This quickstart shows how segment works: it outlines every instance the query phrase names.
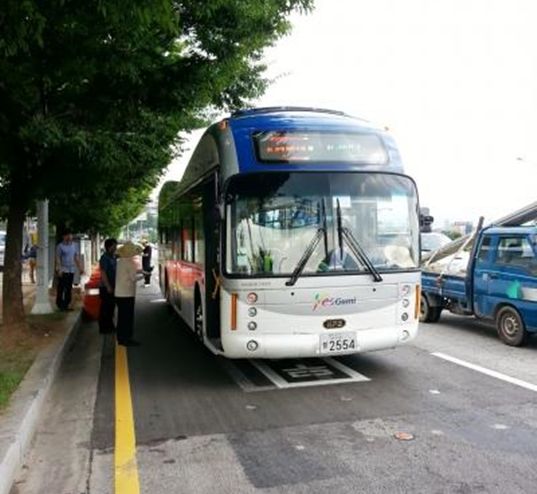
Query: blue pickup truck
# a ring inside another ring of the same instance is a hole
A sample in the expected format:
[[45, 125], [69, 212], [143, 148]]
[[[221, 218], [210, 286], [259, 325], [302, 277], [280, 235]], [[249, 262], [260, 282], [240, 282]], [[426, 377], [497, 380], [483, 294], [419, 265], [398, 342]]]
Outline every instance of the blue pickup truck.
[[514, 227], [486, 227], [479, 232], [474, 242], [465, 275], [442, 274], [424, 269], [422, 279], [421, 322], [435, 322], [439, 320], [442, 310], [446, 309], [456, 314], [471, 315], [481, 318], [495, 321], [499, 337], [505, 343], [512, 346], [519, 346], [524, 344], [530, 333], [537, 333], [537, 226], [518, 226]]

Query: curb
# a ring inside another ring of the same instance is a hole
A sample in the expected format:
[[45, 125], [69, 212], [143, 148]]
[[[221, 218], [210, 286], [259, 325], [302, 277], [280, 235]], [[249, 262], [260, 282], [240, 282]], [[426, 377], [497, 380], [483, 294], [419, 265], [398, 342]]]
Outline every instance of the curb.
[[77, 316], [72, 318], [71, 326], [67, 331], [63, 338], [39, 354], [27, 373], [19, 387], [12, 397], [11, 403], [1, 418], [0, 427], [0, 494], [9, 494], [16, 476], [23, 465], [25, 456], [28, 451], [34, 436], [46, 400], [64, 357], [69, 350], [81, 325], [82, 315], [80, 311]]

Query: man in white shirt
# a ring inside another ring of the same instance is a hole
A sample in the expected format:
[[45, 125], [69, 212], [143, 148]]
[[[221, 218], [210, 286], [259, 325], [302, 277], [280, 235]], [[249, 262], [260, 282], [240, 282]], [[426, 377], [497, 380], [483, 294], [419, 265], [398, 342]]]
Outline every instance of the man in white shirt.
[[63, 235], [63, 240], [56, 246], [56, 259], [55, 268], [58, 279], [56, 302], [57, 307], [61, 311], [73, 310], [69, 308], [72, 297], [72, 289], [74, 274], [77, 267], [83, 276], [84, 272], [77, 246], [73, 241], [73, 235], [67, 230]]

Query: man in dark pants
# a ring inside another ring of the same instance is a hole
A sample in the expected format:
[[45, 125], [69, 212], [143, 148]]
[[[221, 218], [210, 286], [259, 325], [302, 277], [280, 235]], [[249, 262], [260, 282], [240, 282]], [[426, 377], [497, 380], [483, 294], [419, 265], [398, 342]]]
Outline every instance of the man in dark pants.
[[101, 257], [99, 262], [100, 268], [101, 279], [99, 291], [101, 303], [99, 317], [99, 332], [102, 334], [114, 333], [116, 329], [113, 320], [116, 302], [114, 295], [117, 262], [116, 258], [117, 240], [110, 238], [105, 241], [104, 245], [105, 251]]
[[152, 251], [152, 247], [145, 238], [142, 242], [143, 247], [142, 256], [142, 268], [144, 279], [144, 287], [149, 287], [151, 282], [151, 273], [153, 268], [151, 265]]
[[56, 301], [56, 305], [60, 311], [64, 311], [71, 310], [69, 306], [71, 302], [72, 294], [72, 288], [75, 270], [78, 266], [81, 276], [85, 273], [80, 258], [77, 247], [70, 232], [66, 231], [63, 235], [63, 240], [56, 246], [56, 273], [58, 277], [58, 281]]
[[140, 344], [133, 339], [136, 286], [138, 278], [138, 267], [134, 257], [141, 255], [142, 251], [141, 247], [130, 242], [127, 242], [117, 249], [118, 261], [117, 261], [115, 293], [118, 310], [117, 333], [117, 341], [119, 345], [130, 346], [137, 346]]

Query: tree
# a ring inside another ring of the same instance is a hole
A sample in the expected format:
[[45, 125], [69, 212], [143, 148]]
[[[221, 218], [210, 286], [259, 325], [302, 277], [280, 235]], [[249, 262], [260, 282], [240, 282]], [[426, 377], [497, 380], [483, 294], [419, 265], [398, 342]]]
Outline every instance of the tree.
[[442, 233], [449, 237], [451, 240], [455, 240], [461, 237], [462, 237], [462, 233], [458, 232], [460, 231], [452, 230], [448, 230], [446, 231], [442, 231]]
[[[199, 126], [209, 109], [236, 109], [263, 91], [267, 83], [263, 77], [262, 50], [289, 30], [287, 16], [294, 10], [310, 10], [313, 0], [213, 0], [209, 2], [161, 0], [48, 0], [4, 0], [0, 20], [0, 202], [7, 206], [7, 237], [3, 294], [5, 323], [16, 322], [23, 318], [19, 263], [24, 215], [35, 199], [49, 197], [54, 204], [54, 211], [76, 215], [73, 208], [93, 204], [101, 208], [107, 201], [122, 201], [122, 191], [146, 191], [169, 162], [178, 133]], [[94, 213], [93, 220], [104, 217], [101, 210]], [[69, 221], [65, 214], [61, 221]]]

